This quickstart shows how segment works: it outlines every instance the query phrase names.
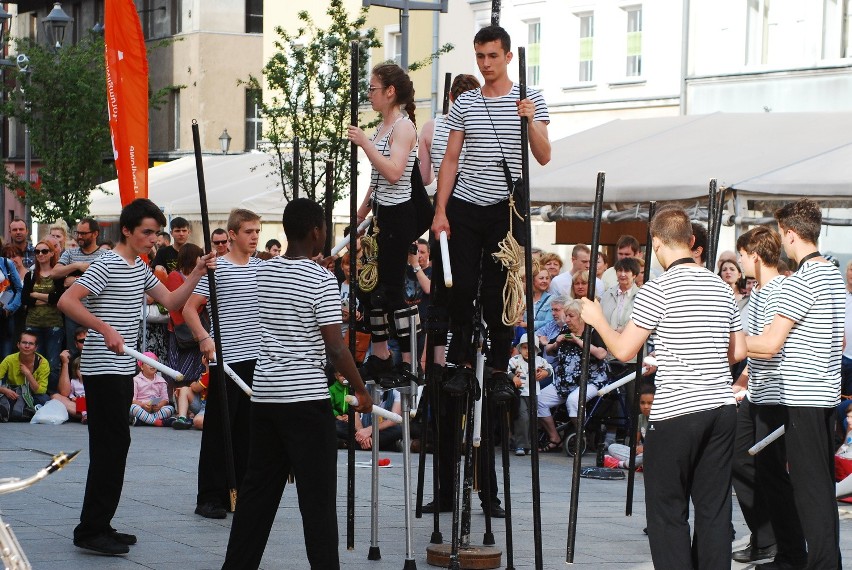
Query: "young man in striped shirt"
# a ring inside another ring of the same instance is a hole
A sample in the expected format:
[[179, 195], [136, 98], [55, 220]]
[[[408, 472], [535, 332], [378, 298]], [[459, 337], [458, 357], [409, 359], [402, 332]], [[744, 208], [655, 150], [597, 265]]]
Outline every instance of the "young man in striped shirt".
[[840, 368], [844, 334], [845, 302], [845, 286], [839, 271], [819, 253], [816, 245], [820, 234], [822, 214], [819, 205], [807, 198], [786, 205], [775, 212], [785, 253], [799, 263], [799, 269], [783, 282], [777, 303], [776, 314], [768, 328], [762, 334], [747, 338], [749, 357], [766, 358], [781, 352], [779, 397], [784, 413], [786, 457], [795, 501], [807, 545], [807, 561], [781, 558], [780, 553], [769, 568], [841, 568], [839, 544], [839, 524], [834, 481], [834, 411], [840, 397]]
[[[228, 237], [231, 243], [230, 251], [219, 258], [215, 275], [223, 360], [251, 387], [257, 356], [261, 342], [257, 309], [257, 268], [263, 261], [251, 255], [256, 251], [261, 227], [260, 216], [247, 209], [235, 209], [230, 213], [227, 225]], [[226, 457], [221, 395], [218, 374], [211, 373], [199, 459], [197, 505], [195, 512], [203, 517], [219, 519], [225, 518], [230, 501], [225, 465]], [[237, 491], [245, 474], [248, 456], [249, 398], [238, 386], [224, 375], [220, 376], [225, 383]], [[183, 316], [193, 335], [199, 342], [199, 349], [215, 367], [215, 347], [212, 330], [205, 330], [200, 321], [199, 310], [213, 311], [209, 304], [209, 284], [206, 274], [199, 282], [183, 310]]]
[[[732, 554], [732, 560], [742, 563], [756, 562], [774, 558], [777, 552], [779, 560], [803, 560], [806, 556], [804, 538], [793, 498], [792, 489], [786, 469], [786, 454], [783, 439], [777, 441], [755, 456], [749, 454], [748, 449], [784, 423], [784, 411], [780, 404], [780, 367], [782, 355], [778, 352], [770, 358], [749, 358], [747, 371], [734, 385], [734, 391], [741, 397], [737, 417], [737, 426], [733, 466], [733, 484], [742, 513], [751, 532], [750, 542], [745, 548]], [[746, 275], [755, 277], [759, 282], [750, 295], [748, 328], [751, 335], [760, 335], [776, 315], [779, 295], [784, 278], [777, 270], [781, 249], [781, 240], [777, 233], [765, 226], [757, 226], [741, 236], [736, 242], [740, 263]]]
[[[621, 333], [614, 331], [604, 317], [599, 303], [583, 299], [582, 319], [596, 329], [615, 358], [624, 362], [636, 355], [652, 332], [656, 332], [657, 388], [644, 447], [645, 491], [649, 540], [654, 565], [658, 568], [730, 569], [731, 467], [736, 414], [728, 364], [745, 359], [746, 351], [739, 312], [730, 289], [720, 278], [694, 262], [690, 249], [693, 238], [690, 218], [681, 208], [665, 207], [658, 212], [651, 222], [652, 247], [665, 273], [644, 285], [635, 296], [631, 319]], [[695, 560], [691, 548], [688, 517], [690, 498], [695, 512]]]
[[[126, 554], [136, 541], [136, 536], [117, 532], [110, 525], [120, 499], [130, 439], [128, 413], [133, 394], [133, 377], [136, 371], [135, 359], [122, 353], [125, 342], [135, 344], [145, 292], [171, 311], [181, 308], [208, 266], [215, 268], [215, 257], [212, 253], [201, 257], [181, 288], [171, 292], [157, 279], [139, 256], [149, 254], [157, 239], [157, 232], [167, 223], [160, 209], [149, 199], [136, 199], [122, 209], [119, 222], [122, 234], [118, 246], [97, 258], [63, 295], [58, 303], [59, 309], [89, 330], [80, 360], [87, 400], [90, 463], [79, 526], [74, 529], [74, 544], [81, 548], [112, 555]], [[85, 297], [89, 308], [82, 303]]]
[[283, 222], [288, 244], [285, 253], [262, 264], [257, 271], [257, 309], [262, 337], [251, 399], [250, 450], [248, 469], [239, 495], [223, 569], [258, 568], [291, 468], [295, 475], [310, 568], [339, 569], [336, 507], [337, 449], [336, 430], [324, 367], [327, 359], [348, 381], [359, 401], [356, 412], [369, 413], [373, 405], [342, 336], [339, 288], [333, 274], [311, 259], [322, 252], [326, 231], [322, 207], [309, 200], [296, 198], [285, 207]]

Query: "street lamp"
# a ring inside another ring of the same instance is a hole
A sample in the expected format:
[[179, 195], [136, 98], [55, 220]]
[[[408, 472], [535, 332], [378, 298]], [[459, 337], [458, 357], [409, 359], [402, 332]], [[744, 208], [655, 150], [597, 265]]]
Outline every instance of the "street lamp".
[[48, 44], [55, 50], [59, 50], [64, 43], [65, 31], [69, 23], [73, 22], [73, 18], [63, 11], [59, 2], [55, 2], [52, 11], [42, 21]]
[[220, 135], [219, 140], [222, 151], [223, 154], [227, 154], [229, 149], [232, 138], [228, 133], [226, 128], [224, 129], [222, 134]]

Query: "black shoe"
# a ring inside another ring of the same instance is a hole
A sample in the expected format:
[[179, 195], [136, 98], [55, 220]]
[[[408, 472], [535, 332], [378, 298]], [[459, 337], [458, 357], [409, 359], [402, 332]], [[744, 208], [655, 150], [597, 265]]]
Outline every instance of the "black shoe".
[[444, 376], [444, 381], [441, 389], [451, 396], [461, 396], [469, 393], [473, 393], [475, 399], [478, 399], [478, 381], [473, 370], [466, 367], [458, 366], [460, 367], [448, 367]]
[[118, 532], [113, 530], [109, 535], [112, 539], [121, 544], [130, 546], [131, 545], [135, 545], [137, 542], [137, 537], [132, 534]]
[[364, 362], [360, 368], [360, 372], [364, 380], [374, 380], [377, 384], [383, 375], [393, 374], [394, 368], [393, 360], [390, 356], [386, 359], [382, 359], [374, 355], [370, 355]]
[[[420, 512], [430, 514], [435, 512], [436, 508], [436, 500], [431, 502], [423, 505]], [[452, 512], [453, 509], [451, 504], [444, 503], [438, 502], [439, 507], [438, 512]]]
[[129, 551], [129, 547], [113, 539], [110, 535], [102, 534], [94, 537], [81, 539], [74, 539], [73, 543], [76, 547], [92, 551], [101, 554], [113, 556], [127, 554]]
[[756, 548], [750, 542], [746, 547], [741, 550], [736, 551], [732, 553], [732, 560], [739, 563], [750, 563], [760, 561], [768, 561], [774, 558], [777, 552], [777, 546], [773, 545], [762, 548]]
[[508, 403], [517, 398], [518, 394], [517, 390], [512, 380], [507, 373], [500, 371], [494, 371], [490, 376], [488, 384], [489, 396], [494, 398], [495, 402], [502, 404]]
[[218, 504], [210, 502], [206, 502], [198, 505], [195, 510], [195, 513], [203, 517], [213, 519], [225, 519], [227, 515], [227, 512], [225, 508]]
[[410, 364], [403, 362], [396, 366], [389, 372], [384, 372], [379, 376], [377, 381], [382, 388], [386, 390], [401, 388], [406, 388], [410, 387], [412, 381], [417, 385], [422, 384], [419, 367], [417, 374], [412, 374], [410, 370]]
[[754, 566], [755, 569], [764, 570], [804, 570], [807, 566], [807, 562], [797, 563], [775, 560], [777, 561], [768, 562], [764, 564], [759, 564]]
[[[506, 513], [502, 506], [498, 505], [491, 505], [490, 512], [490, 518], [496, 518], [503, 519], [506, 517]], [[486, 511], [484, 505], [483, 506], [483, 513], [487, 512]]]

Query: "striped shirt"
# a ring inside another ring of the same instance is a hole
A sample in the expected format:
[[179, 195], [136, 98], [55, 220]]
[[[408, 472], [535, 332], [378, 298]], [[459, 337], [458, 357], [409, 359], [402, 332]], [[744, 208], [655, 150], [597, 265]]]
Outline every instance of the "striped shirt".
[[260, 266], [257, 271], [258, 305], [261, 335], [260, 353], [254, 375], [252, 401], [260, 403], [289, 403], [302, 401], [328, 399], [329, 395], [324, 369], [326, 354], [320, 327], [341, 323], [341, 307], [337, 281], [333, 274], [310, 260], [276, 257]]
[[[76, 280], [72, 287], [79, 285], [89, 290], [88, 307], [91, 313], [114, 328], [131, 348], [135, 348], [140, 322], [140, 316], [144, 297], [143, 293], [156, 287], [160, 283], [147, 265], [137, 256], [133, 265], [129, 265], [125, 259], [111, 250], [107, 250], [91, 264], [85, 273]], [[104, 374], [115, 374], [133, 376], [136, 372], [136, 360], [128, 355], [117, 355], [106, 347], [102, 334], [93, 329], [89, 329], [81, 356], [81, 372], [84, 376]]]
[[73, 263], [81, 262], [90, 263], [101, 256], [105, 250], [97, 248], [92, 252], [87, 254], [79, 248], [68, 248], [63, 251], [58, 261], [58, 264], [63, 265], [69, 265]]
[[[230, 364], [257, 358], [260, 342], [260, 335], [257, 308], [257, 283], [256, 276], [257, 268], [264, 262], [258, 258], [251, 257], [246, 265], [235, 264], [224, 257], [218, 257], [215, 271], [219, 321], [223, 359]], [[196, 286], [193, 292], [208, 299], [207, 308], [208, 314], [212, 315], [208, 278], [205, 274]], [[213, 338], [212, 324], [212, 319], [210, 334]]]
[[[435, 172], [438, 172], [447, 148], [449, 134], [450, 130], [447, 123], [447, 116], [443, 115], [439, 115], [435, 117], [431, 145], [429, 149], [431, 163]], [[461, 167], [464, 152], [463, 149], [459, 161], [459, 167]]]
[[[768, 359], [749, 358], [748, 363], [749, 374], [748, 387], [750, 401], [762, 405], [776, 405], [780, 403], [780, 376], [779, 367], [781, 363], [782, 356], [780, 352]], [[777, 303], [784, 277], [779, 275], [773, 279], [763, 287], [755, 287], [750, 294], [748, 330], [751, 335], [760, 335], [766, 326], [770, 325], [777, 311]]]
[[679, 264], [640, 288], [634, 299], [632, 320], [639, 327], [656, 332], [655, 345], [658, 368], [655, 381], [657, 388], [650, 417], [651, 421], [664, 420], [734, 404], [728, 357], [730, 334], [742, 330], [741, 320], [731, 289], [716, 275], [703, 268]]
[[840, 386], [840, 374], [845, 312], [845, 283], [837, 268], [830, 263], [811, 261], [806, 261], [798, 271], [783, 281], [777, 304], [777, 313], [795, 322], [787, 337], [782, 351], [783, 359], [780, 366], [781, 382], [781, 404], [789, 406], [834, 407], [839, 402]]
[[[491, 205], [507, 199], [510, 192], [501, 162], [505, 157], [513, 181], [521, 177], [521, 159], [520, 120], [517, 109], [517, 102], [520, 98], [519, 86], [515, 83], [509, 93], [499, 97], [484, 97], [479, 88], [462, 93], [451, 107], [447, 120], [448, 127], [452, 130], [465, 132], [465, 161], [459, 167], [460, 175], [452, 196], [477, 205]], [[535, 104], [534, 120], [548, 122], [549, 116], [545, 101], [538, 90], [529, 89], [526, 96]]]
[[[397, 205], [408, 201], [411, 197], [411, 176], [417, 156], [417, 143], [409, 153], [406, 166], [400, 178], [396, 184], [392, 184], [380, 175], [374, 165], [371, 171], [371, 186], [373, 190], [373, 198], [379, 205], [390, 206]], [[397, 122], [410, 119], [401, 116], [380, 140], [375, 140], [379, 133], [378, 129], [372, 141], [383, 157], [390, 158], [391, 152], [391, 144], [390, 139]]]

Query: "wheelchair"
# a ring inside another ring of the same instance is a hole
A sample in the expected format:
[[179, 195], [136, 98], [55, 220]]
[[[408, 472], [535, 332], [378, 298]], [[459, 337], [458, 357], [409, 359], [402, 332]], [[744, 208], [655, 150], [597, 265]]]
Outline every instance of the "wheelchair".
[[[563, 450], [568, 457], [574, 457], [578, 452], [581, 456], [589, 449], [596, 449], [604, 440], [607, 426], [614, 426], [624, 434], [628, 434], [630, 427], [629, 409], [627, 403], [626, 394], [631, 384], [628, 384], [602, 396], [596, 396], [586, 402], [586, 412], [584, 420], [583, 431], [579, 441], [577, 441], [575, 428], [569, 420], [567, 409], [564, 403], [552, 408], [551, 413], [556, 426], [556, 430], [562, 442]], [[546, 446], [549, 440], [547, 433], [539, 428], [538, 444], [540, 448]]]

